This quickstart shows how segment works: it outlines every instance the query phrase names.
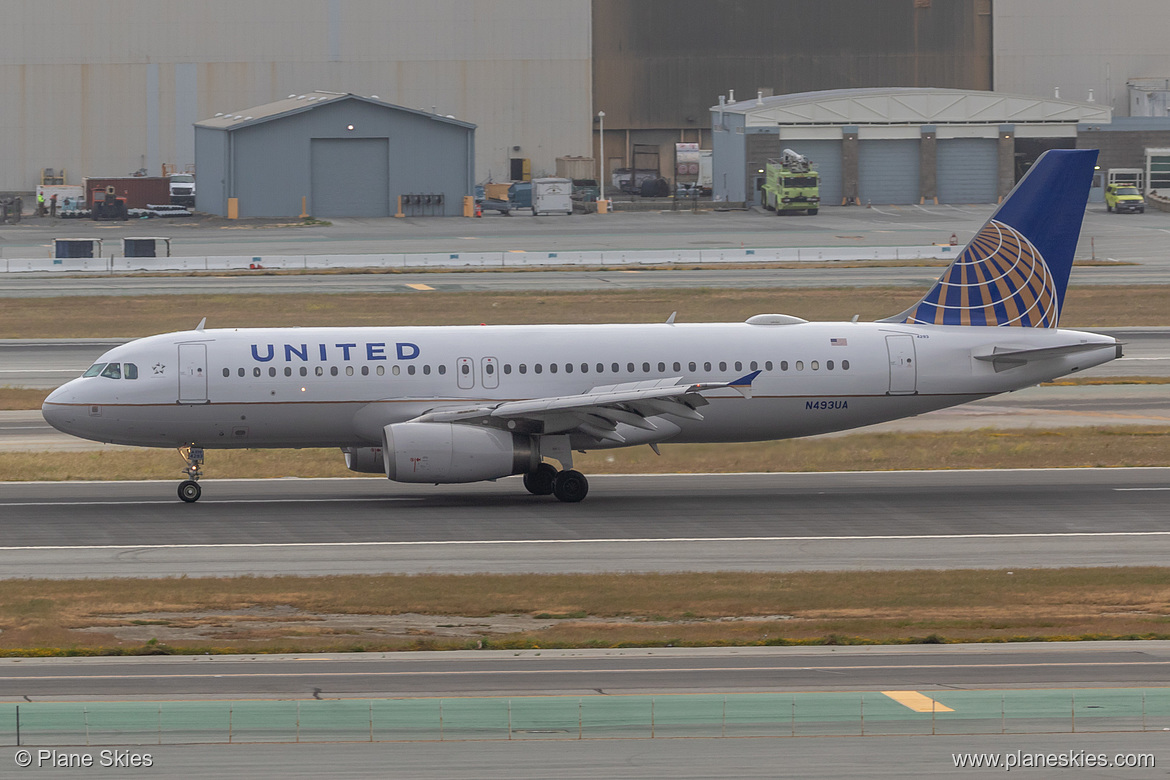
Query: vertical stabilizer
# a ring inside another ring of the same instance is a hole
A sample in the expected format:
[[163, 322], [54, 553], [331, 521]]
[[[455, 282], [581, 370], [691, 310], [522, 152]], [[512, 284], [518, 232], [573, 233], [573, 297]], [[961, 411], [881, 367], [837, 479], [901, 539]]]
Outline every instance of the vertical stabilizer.
[[1004, 326], [1057, 328], [1098, 153], [1094, 150], [1050, 150], [1043, 153], [992, 216], [921, 301], [903, 313], [883, 321], [946, 325]]

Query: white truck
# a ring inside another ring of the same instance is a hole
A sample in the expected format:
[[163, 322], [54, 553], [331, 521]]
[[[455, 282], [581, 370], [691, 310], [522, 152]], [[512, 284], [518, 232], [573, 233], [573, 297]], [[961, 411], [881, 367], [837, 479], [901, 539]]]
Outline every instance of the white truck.
[[170, 203], [174, 205], [180, 205], [194, 208], [196, 187], [194, 174], [185, 173], [176, 173], [168, 176]]

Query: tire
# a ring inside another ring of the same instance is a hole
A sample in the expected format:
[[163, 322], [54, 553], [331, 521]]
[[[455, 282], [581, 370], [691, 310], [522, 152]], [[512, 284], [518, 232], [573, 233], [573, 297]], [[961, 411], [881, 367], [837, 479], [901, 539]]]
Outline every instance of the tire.
[[527, 491], [534, 495], [553, 495], [555, 480], [558, 472], [556, 468], [547, 463], [541, 463], [536, 470], [523, 475], [523, 484]]
[[553, 485], [553, 493], [559, 501], [570, 503], [576, 503], [584, 499], [588, 492], [588, 482], [584, 475], [574, 470], [566, 470], [558, 473]]
[[1112, 213], [1113, 211], [1113, 207], [1109, 204], [1107, 202], [1107, 212]]
[[807, 210], [807, 214], [811, 216], [817, 214], [819, 209], [817, 208], [811, 208]]
[[178, 495], [180, 499], [187, 503], [193, 503], [199, 500], [201, 493], [201, 488], [198, 483], [192, 480], [184, 480], [178, 487]]

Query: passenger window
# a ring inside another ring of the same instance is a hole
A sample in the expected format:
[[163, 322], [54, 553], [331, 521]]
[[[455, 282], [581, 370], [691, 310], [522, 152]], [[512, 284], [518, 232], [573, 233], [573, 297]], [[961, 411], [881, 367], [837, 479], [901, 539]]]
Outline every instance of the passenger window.
[[260, 377], [262, 373], [260, 368], [258, 367], [254, 367], [253, 372], [253, 376], [258, 378], [259, 377]]
[[241, 367], [237, 369], [238, 377], [242, 377], [241, 378], [245, 376], [245, 369]]
[[612, 363], [611, 365], [611, 369], [613, 373], [618, 373], [620, 369], [619, 364], [617, 363]]
[[303, 366], [299, 368], [299, 372], [300, 376], [304, 377], [307, 376], [308, 372], [306, 367]]
[[650, 365], [647, 361], [642, 364], [642, 369], [643, 373], [649, 373], [651, 369]]
[[223, 371], [223, 375], [226, 379], [230, 377], [230, 369], [224, 367]]
[[348, 366], [346, 366], [346, 375], [349, 376], [353, 376], [354, 374], [354, 370], [352, 365]]
[[534, 367], [534, 373], [539, 374], [541, 374], [543, 369], [542, 368], [542, 364], [535, 364]]
[[773, 369], [773, 365], [772, 361], [766, 361], [765, 364], [765, 370], [770, 371], [774, 370]]
[[665, 373], [666, 369], [666, 364], [663, 362], [659, 362], [658, 365], [658, 372], [661, 373]]
[[315, 369], [315, 375], [319, 377], [324, 375], [324, 370], [322, 366], [316, 366]]
[[[399, 376], [401, 372], [401, 367], [398, 365], [394, 365], [392, 368], [392, 374], [395, 376]], [[377, 366], [378, 371], [377, 372], [379, 376], [383, 375], [384, 370], [382, 366]]]
[[848, 370], [850, 366], [849, 365], [849, 361], [847, 360], [842, 360], [841, 364], [842, 370]]
[[[429, 364], [423, 366], [423, 375], [430, 375], [431, 371], [431, 367], [430, 368]], [[487, 373], [492, 373], [494, 369], [492, 365], [487, 365]]]
[[338, 367], [334, 366], [330, 366], [330, 375], [335, 377], [338, 376], [339, 371]]
[[627, 369], [628, 373], [634, 373], [635, 369], [635, 366], [632, 362], [627, 364]]
[[363, 365], [360, 372], [362, 376], [368, 376], [369, 374], [369, 367], [364, 365]]
[[830, 360], [826, 362], [826, 366], [827, 370], [831, 370], [830, 371], [834, 369], [834, 361]]
[[551, 363], [549, 369], [551, 374], [552, 373], [557, 373], [558, 369], [558, 367], [556, 363]]
[[566, 364], [565, 365], [565, 373], [572, 373], [573, 371], [573, 365], [569, 363], [568, 363]]
[[803, 362], [804, 361], [796, 361], [795, 365], [795, 369], [798, 371], [802, 371], [804, 367]]
[[512, 369], [510, 364], [504, 364], [503, 369], [503, 373], [506, 375], [510, 375]]
[[[412, 364], [407, 367], [407, 374], [413, 376], [416, 372], [416, 366]], [[468, 373], [465, 370], [464, 373]], [[465, 369], [468, 367], [464, 366]]]
[[114, 379], [121, 379], [121, 369], [119, 363], [109, 363], [101, 373], [102, 377]]
[[106, 364], [93, 364], [88, 370], [84, 372], [83, 377], [94, 377], [100, 375]]
[[[377, 376], [383, 376], [385, 373], [385, 367], [382, 365], [378, 365], [376, 368], [376, 372]], [[397, 371], [398, 367], [395, 365], [395, 373], [397, 376]]]
[[727, 370], [727, 366], [726, 362], [722, 361], [719, 364], [719, 369], [721, 372], [725, 372]]
[[526, 364], [519, 364], [518, 369], [519, 373], [523, 375], [527, 373], [527, 368]]
[[697, 370], [697, 364], [693, 361], [688, 363], [688, 367], [690, 372], [696, 372]]
[[673, 363], [673, 371], [677, 373], [681, 371], [681, 364], [677, 361]]
[[269, 367], [268, 371], [269, 377], [275, 377], [277, 374], [275, 367]]
[[750, 370], [754, 371], [758, 369], [758, 365], [757, 361], [751, 361], [750, 366]]
[[600, 374], [604, 372], [604, 364], [600, 363], [597, 363], [595, 369], [596, 367], [596, 372]]
[[291, 377], [292, 373], [292, 371], [291, 367], [285, 367], [284, 371], [284, 375], [287, 377]]
[[124, 366], [124, 378], [133, 380], [138, 378], [138, 369], [135, 363], [126, 363]]
[[781, 371], [787, 371], [789, 370], [789, 366], [788, 361], [781, 361], [780, 366]]
[[589, 369], [589, 365], [587, 363], [584, 363], [580, 364], [580, 369], [581, 373], [588, 373]]
[[446, 366], [444, 365], [439, 365], [438, 367], [438, 371], [439, 375], [445, 375], [446, 371]]
[[712, 370], [712, 365], [710, 362], [706, 362], [702, 365], [704, 365], [704, 371], [709, 372]]
[[811, 369], [815, 371], [815, 370], [819, 370], [819, 361], [815, 360], [813, 360], [810, 364]]
[[470, 365], [466, 364], [461, 365], [460, 369], [462, 374], [466, 376], [470, 373]]
[[742, 362], [737, 360], [734, 364], [736, 372], [741, 371], [742, 371]]

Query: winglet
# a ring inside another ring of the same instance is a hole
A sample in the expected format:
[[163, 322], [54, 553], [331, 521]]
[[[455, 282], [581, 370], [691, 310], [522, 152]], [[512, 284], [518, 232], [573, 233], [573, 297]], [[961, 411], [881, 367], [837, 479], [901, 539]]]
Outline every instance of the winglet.
[[752, 382], [762, 371], [756, 370], [737, 379], [727, 384], [727, 387], [734, 389], [746, 398], [752, 398]]

